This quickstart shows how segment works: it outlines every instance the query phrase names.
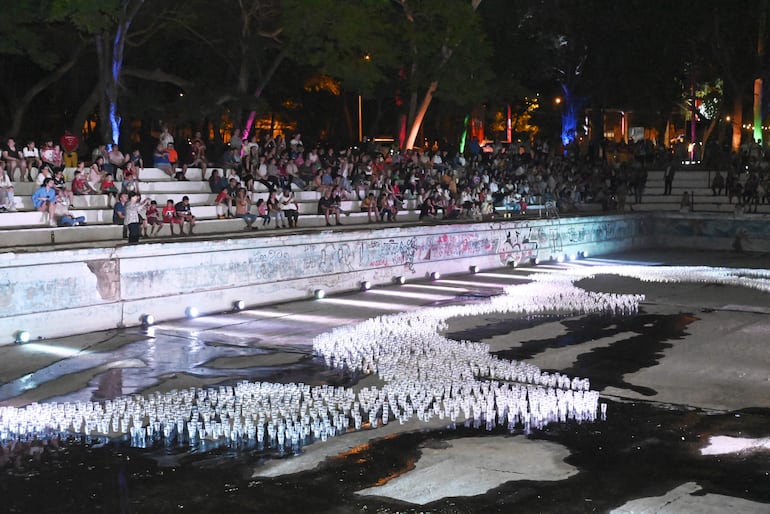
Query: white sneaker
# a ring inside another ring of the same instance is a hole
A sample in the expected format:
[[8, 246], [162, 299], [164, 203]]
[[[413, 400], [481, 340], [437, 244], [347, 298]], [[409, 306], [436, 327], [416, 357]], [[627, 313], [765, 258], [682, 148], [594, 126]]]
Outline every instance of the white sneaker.
[[11, 204], [8, 208], [8, 211], [11, 212], [17, 212], [17, 207], [16, 209], [15, 205]]
[[49, 226], [52, 227], [57, 227], [57, 225], [55, 221], [51, 221], [50, 223], [49, 221]]

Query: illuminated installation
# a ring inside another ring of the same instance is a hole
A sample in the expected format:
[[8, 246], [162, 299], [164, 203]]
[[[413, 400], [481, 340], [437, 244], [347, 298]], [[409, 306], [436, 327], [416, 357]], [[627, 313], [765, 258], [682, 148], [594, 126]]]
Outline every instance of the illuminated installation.
[[314, 338], [313, 350], [329, 367], [379, 376], [382, 385], [358, 388], [253, 382], [214, 388], [193, 388], [145, 396], [133, 395], [100, 402], [45, 403], [0, 408], [0, 439], [5, 442], [24, 437], [46, 437], [76, 434], [98, 437], [128, 437], [133, 445], [143, 447], [163, 442], [194, 446], [208, 440], [235, 446], [250, 441], [262, 447], [293, 448], [363, 428], [374, 428], [392, 422], [445, 420], [448, 426], [463, 421], [477, 427], [533, 430], [554, 422], [595, 420], [606, 415], [606, 404], [599, 404], [599, 393], [591, 390], [587, 379], [546, 372], [533, 365], [491, 356], [488, 344], [451, 340], [441, 335], [451, 318], [505, 313], [542, 314], [554, 312], [582, 314], [606, 312], [634, 315], [644, 295], [599, 293], [582, 290], [573, 283], [601, 274], [624, 276], [650, 282], [702, 282], [747, 287], [770, 293], [770, 270], [699, 267], [610, 265], [590, 268], [576, 267], [531, 276], [531, 283], [506, 287], [503, 294], [480, 303], [427, 308], [411, 312], [380, 316], [340, 327]]

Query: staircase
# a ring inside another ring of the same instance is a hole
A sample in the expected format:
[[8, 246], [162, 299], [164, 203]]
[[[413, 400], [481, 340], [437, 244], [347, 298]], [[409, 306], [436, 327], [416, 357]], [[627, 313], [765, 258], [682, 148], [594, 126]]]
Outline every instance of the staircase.
[[[679, 212], [683, 193], [688, 191], [692, 198], [693, 212], [702, 212], [732, 214], [736, 214], [736, 198], [729, 203], [728, 198], [724, 193], [720, 196], [714, 196], [710, 184], [716, 170], [689, 169], [685, 168], [676, 171], [672, 185], [672, 191], [670, 195], [664, 195], [664, 170], [652, 170], [648, 172], [648, 178], [641, 204], [632, 204], [633, 197], [629, 195], [629, 204], [633, 206], [633, 211], [658, 212]], [[757, 208], [757, 214], [770, 214], [770, 204], [760, 204]], [[723, 177], [727, 174], [722, 172]]]

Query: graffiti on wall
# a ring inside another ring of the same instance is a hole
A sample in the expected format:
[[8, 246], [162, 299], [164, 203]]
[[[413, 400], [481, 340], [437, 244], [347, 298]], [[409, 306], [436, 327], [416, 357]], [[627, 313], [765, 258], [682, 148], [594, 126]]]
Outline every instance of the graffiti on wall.
[[360, 252], [358, 263], [359, 268], [372, 268], [396, 266], [403, 266], [409, 271], [414, 272], [414, 267], [415, 257], [417, 254], [418, 246], [416, 237], [408, 237], [401, 239], [373, 240], [365, 241], [361, 243]]
[[122, 275], [125, 298], [143, 297], [157, 288], [185, 291], [203, 290], [225, 284], [232, 287], [306, 278], [323, 278], [329, 282], [335, 275], [399, 267], [406, 273], [416, 273], [415, 265], [419, 263], [449, 261], [457, 258], [480, 257], [493, 257], [502, 265], [518, 265], [536, 258], [547, 261], [577, 244], [599, 243], [632, 237], [638, 233], [638, 220], [597, 218], [589, 220], [576, 218], [568, 220], [521, 220], [483, 225], [448, 225], [439, 231], [414, 228], [399, 236], [377, 239], [377, 232], [358, 232], [368, 239], [350, 240], [328, 240], [303, 244], [300, 240], [291, 240], [293, 244], [262, 248], [241, 248], [225, 251], [200, 253], [198, 258], [184, 263], [188, 268], [160, 266], [148, 261], [149, 265]]

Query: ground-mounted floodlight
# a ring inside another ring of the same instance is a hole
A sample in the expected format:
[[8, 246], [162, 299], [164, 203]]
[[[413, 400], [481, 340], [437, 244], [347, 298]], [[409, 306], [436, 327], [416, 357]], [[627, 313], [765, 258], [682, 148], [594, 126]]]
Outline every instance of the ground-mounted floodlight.
[[441, 276], [440, 272], [436, 271], [434, 271], [430, 273], [430, 279], [436, 281], [434, 280], [438, 280], [442, 277]]
[[406, 280], [407, 279], [403, 276], [395, 276], [393, 280], [394, 283], [401, 285], [405, 284]]
[[246, 305], [244, 300], [237, 300], [233, 302], [232, 307], [233, 311], [237, 311], [236, 312], [244, 310]]
[[319, 300], [325, 298], [326, 294], [324, 290], [322, 289], [316, 289], [314, 292], [314, 297]]
[[565, 260], [565, 255], [563, 254], [559, 254], [558, 256], [557, 254], [556, 261], [559, 263], [563, 263]]
[[361, 291], [366, 291], [370, 289], [371, 289], [372, 285], [370, 281], [365, 280], [360, 283], [360, 287]]
[[25, 344], [29, 342], [31, 338], [30, 332], [26, 330], [20, 329], [15, 332], [15, 342], [18, 344]]
[[475, 265], [471, 265], [469, 268], [469, 272], [472, 274], [475, 274], [479, 272], [479, 267]]
[[197, 308], [193, 306], [190, 306], [186, 308], [185, 312], [185, 316], [189, 319], [193, 319], [199, 316], [199, 312]]
[[530, 260], [530, 264], [534, 266], [537, 266], [539, 263], [540, 265], [540, 259], [537, 257], [532, 257]]
[[154, 325], [155, 321], [154, 315], [150, 314], [142, 314], [141, 319], [142, 325], [147, 326], [149, 326]]

